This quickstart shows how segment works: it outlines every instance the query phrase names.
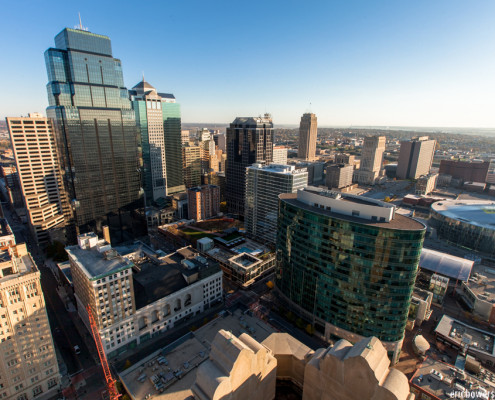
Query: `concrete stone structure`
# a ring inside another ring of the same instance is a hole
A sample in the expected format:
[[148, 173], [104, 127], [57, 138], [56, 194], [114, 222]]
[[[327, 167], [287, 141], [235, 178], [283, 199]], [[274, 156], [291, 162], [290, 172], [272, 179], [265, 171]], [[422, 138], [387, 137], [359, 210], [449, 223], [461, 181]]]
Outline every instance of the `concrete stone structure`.
[[199, 221], [215, 216], [220, 212], [220, 190], [219, 186], [213, 185], [203, 185], [200, 186], [187, 189], [188, 199], [188, 209], [189, 219], [193, 219]]
[[272, 400], [275, 396], [277, 362], [270, 351], [250, 336], [244, 333], [237, 338], [224, 330], [220, 330], [211, 345], [209, 360], [200, 365], [197, 372], [196, 381], [192, 387], [195, 399], [206, 400], [218, 400], [222, 399], [237, 400], [253, 399], [262, 400]]
[[335, 157], [334, 162], [337, 164], [348, 164], [354, 166], [355, 158], [355, 157], [356, 156], [345, 153], [337, 153], [339, 154], [335, 154]]
[[299, 132], [298, 158], [306, 160], [314, 160], [316, 155], [317, 124], [317, 118], [315, 114], [311, 113], [305, 113], [301, 118]]
[[378, 177], [382, 166], [383, 158], [383, 154], [385, 150], [386, 138], [385, 136], [373, 136], [364, 138], [363, 148], [361, 158], [360, 166], [359, 170], [355, 171], [354, 180], [360, 184], [373, 185]]
[[471, 161], [449, 160], [440, 160], [439, 173], [449, 175], [453, 178], [459, 179], [463, 181], [482, 182], [486, 182], [487, 177], [490, 164], [488, 161]]
[[439, 175], [438, 173], [431, 173], [427, 175], [423, 175], [419, 177], [416, 183], [415, 190], [415, 195], [427, 195], [434, 191], [436, 188]]
[[16, 244], [12, 237], [12, 232], [6, 220], [1, 219], [0, 241], [3, 245], [0, 254], [0, 313], [2, 325], [0, 329], [0, 398], [30, 400], [36, 398], [50, 398], [56, 395], [60, 385], [60, 375], [45, 305], [40, 279], [40, 273], [25, 244]]
[[29, 114], [29, 118], [7, 118], [7, 123], [14, 152], [24, 201], [29, 217], [28, 221], [30, 230], [38, 246], [48, 244], [50, 240], [49, 231], [56, 229], [63, 229], [67, 220], [71, 220], [71, 212], [66, 194], [63, 187], [62, 177], [53, 128], [52, 120], [38, 115]]
[[326, 167], [326, 186], [330, 189], [340, 189], [352, 185], [354, 166], [347, 164], [332, 164]]
[[274, 144], [273, 151], [273, 164], [285, 165], [287, 162], [288, 148], [284, 146], [275, 146]]
[[398, 179], [416, 179], [421, 176], [429, 174], [431, 167], [435, 150], [436, 140], [430, 140], [428, 136], [424, 136], [422, 137], [417, 137], [410, 140], [401, 142], [400, 151], [398, 161], [398, 166], [396, 175]]

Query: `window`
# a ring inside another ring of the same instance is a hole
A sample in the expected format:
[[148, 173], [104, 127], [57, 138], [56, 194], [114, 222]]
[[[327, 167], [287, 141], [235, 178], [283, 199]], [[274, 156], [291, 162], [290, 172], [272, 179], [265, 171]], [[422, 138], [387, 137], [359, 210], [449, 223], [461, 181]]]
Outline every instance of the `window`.
[[352, 216], [359, 216], [360, 214], [360, 212], [356, 210], [352, 210]]

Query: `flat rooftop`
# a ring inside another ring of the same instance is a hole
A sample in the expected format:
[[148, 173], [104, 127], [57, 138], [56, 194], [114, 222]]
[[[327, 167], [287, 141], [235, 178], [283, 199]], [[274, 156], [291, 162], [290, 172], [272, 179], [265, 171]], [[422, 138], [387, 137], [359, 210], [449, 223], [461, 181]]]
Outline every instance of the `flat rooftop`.
[[488, 267], [483, 265], [475, 265], [472, 272], [471, 277], [466, 283], [469, 288], [478, 296], [486, 296], [481, 299], [495, 303], [495, 268]]
[[[197, 368], [200, 364], [208, 359], [211, 344], [219, 330], [223, 329], [230, 332], [237, 337], [243, 333], [248, 333], [260, 343], [275, 332], [270, 326], [257, 318], [243, 314], [239, 309], [232, 314], [226, 312], [223, 316], [218, 317], [196, 331], [188, 334], [176, 341], [156, 351], [124, 371], [119, 372], [119, 377], [133, 399], [144, 399], [146, 395], [151, 394], [155, 400], [183, 400], [192, 396], [191, 387], [196, 379]], [[157, 376], [163, 387], [161, 394], [152, 381], [152, 376], [157, 382]]]
[[120, 255], [113, 249], [113, 254], [111, 253], [99, 252], [96, 246], [87, 249], [83, 249], [77, 245], [64, 248], [71, 258], [80, 265], [90, 280], [94, 280], [117, 272], [132, 267], [133, 263]]
[[447, 201], [441, 201], [433, 204], [432, 209], [436, 212], [449, 218], [468, 223], [473, 225], [495, 230], [495, 201], [463, 200], [449, 200]]
[[[374, 221], [333, 212], [328, 210], [311, 206], [297, 199], [297, 193], [290, 193], [288, 194], [282, 194], [278, 196], [281, 200], [304, 210], [334, 218], [368, 226], [372, 226], [385, 229], [414, 231], [415, 230], [424, 230], [427, 228], [422, 223], [411, 218], [395, 213], [394, 218], [387, 222], [382, 222]], [[369, 204], [363, 197], [362, 204]], [[356, 199], [355, 203], [360, 203]]]
[[481, 390], [491, 391], [495, 390], [492, 384], [479, 379], [472, 375], [460, 371], [452, 365], [447, 364], [433, 359], [429, 357], [424, 361], [416, 371], [410, 381], [410, 386], [416, 386], [440, 399], [449, 399], [454, 398], [448, 394], [467, 390], [473, 393]]
[[[189, 247], [186, 247], [162, 258], [153, 260], [149, 259], [143, 259], [136, 262], [133, 275], [134, 289], [137, 309], [141, 308], [188, 286], [185, 276], [198, 274], [198, 281], [221, 270], [219, 265], [215, 262], [200, 256], [199, 252]], [[183, 261], [187, 261], [186, 265], [181, 264]]]
[[472, 327], [444, 314], [442, 318], [435, 329], [435, 333], [440, 335], [455, 343], [461, 347], [465, 344], [469, 345], [469, 349], [478, 352], [482, 352], [491, 356], [495, 357], [494, 348], [495, 338], [494, 334], [483, 330]]

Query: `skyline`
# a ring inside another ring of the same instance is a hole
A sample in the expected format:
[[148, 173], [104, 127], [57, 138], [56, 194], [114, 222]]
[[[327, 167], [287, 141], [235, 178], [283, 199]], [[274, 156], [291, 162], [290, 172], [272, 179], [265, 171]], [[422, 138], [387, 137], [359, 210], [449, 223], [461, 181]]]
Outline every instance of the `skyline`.
[[117, 10], [110, 4], [92, 1], [75, 5], [52, 1], [41, 4], [24, 1], [3, 6], [7, 15], [22, 15], [22, 18], [7, 18], [0, 28], [1, 47], [9, 62], [0, 65], [4, 93], [10, 94], [0, 99], [0, 118], [24, 115], [37, 111], [45, 113], [48, 102], [45, 88], [47, 81], [43, 53], [49, 47], [54, 47], [53, 37], [64, 28], [79, 24], [78, 11], [90, 32], [105, 35], [111, 39], [114, 57], [122, 60], [125, 86], [129, 89], [141, 80], [143, 71], [146, 80], [160, 91], [173, 93], [182, 107], [182, 120], [186, 123], [229, 123], [239, 116], [258, 115], [270, 111], [276, 125], [297, 125], [301, 115], [309, 109], [318, 116], [319, 126], [394, 126], [495, 128], [495, 121], [490, 100], [495, 88], [495, 56], [491, 50], [495, 29], [489, 18], [495, 10], [495, 3], [486, 0], [467, 5], [459, 1], [418, 2], [413, 4], [396, 4], [388, 0], [375, 4], [357, 1], [342, 4], [314, 1], [301, 8], [297, 2], [252, 3], [248, 6], [219, 1], [212, 5], [194, 1], [181, 4], [131, 6], [131, 2], [124, 2]]

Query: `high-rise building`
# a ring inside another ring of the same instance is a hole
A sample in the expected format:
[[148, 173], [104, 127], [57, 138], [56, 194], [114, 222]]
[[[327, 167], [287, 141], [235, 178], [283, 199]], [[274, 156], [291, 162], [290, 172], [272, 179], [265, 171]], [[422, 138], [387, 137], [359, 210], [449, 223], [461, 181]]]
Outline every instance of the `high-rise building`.
[[295, 170], [295, 166], [273, 164], [266, 166], [259, 164], [254, 164], [247, 168], [247, 181], [245, 211], [245, 221], [246, 233], [253, 238], [264, 242], [268, 242], [274, 244], [276, 239], [278, 208], [278, 195], [282, 193], [294, 193], [299, 189], [307, 186], [308, 178], [308, 171], [304, 168]]
[[218, 134], [214, 134], [213, 136], [215, 143], [219, 150], [222, 150], [225, 154], [226, 150], [226, 135], [223, 133], [216, 133]]
[[338, 164], [345, 164], [354, 165], [355, 157], [356, 156], [345, 153], [337, 153], [339, 154], [335, 154], [335, 163]]
[[315, 114], [311, 113], [305, 113], [301, 118], [299, 132], [298, 158], [306, 160], [311, 160], [315, 159], [316, 153], [317, 125], [317, 118]]
[[343, 164], [332, 164], [326, 167], [326, 186], [330, 189], [334, 188], [339, 189], [346, 187], [352, 184], [353, 175], [354, 169], [353, 165]]
[[369, 137], [365, 137], [364, 141], [359, 170], [355, 172], [355, 180], [360, 184], [373, 185], [378, 177], [382, 166], [383, 158], [383, 154], [385, 150], [386, 138], [385, 136], [371, 136]]
[[8, 197], [10, 203], [17, 213], [24, 211], [24, 203], [22, 194], [22, 190], [18, 171], [15, 165], [11, 165], [7, 166], [1, 166], [2, 174], [5, 180], [5, 184]]
[[201, 185], [201, 178], [202, 156], [202, 150], [201, 146], [192, 142], [187, 142], [182, 148], [182, 160], [184, 183], [186, 188], [195, 187]]
[[429, 140], [428, 135], [423, 137], [416, 137], [409, 141], [402, 141], [401, 144], [396, 175], [398, 179], [416, 179], [421, 176], [429, 174], [431, 167], [435, 150], [436, 140]]
[[[140, 225], [133, 224], [133, 210], [143, 207], [140, 172], [141, 164], [139, 133], [136, 125], [135, 114], [128, 97], [128, 92], [124, 85], [121, 61], [113, 57], [110, 39], [106, 36], [95, 34], [87, 31], [65, 28], [55, 38], [55, 48], [49, 48], [45, 53], [48, 81], [47, 85], [49, 104], [47, 115], [53, 119], [62, 170], [64, 171], [64, 184], [74, 212], [75, 224], [79, 231], [101, 231], [103, 225], [109, 225], [118, 240], [125, 239], [124, 232], [128, 232], [129, 236], [135, 235]], [[179, 145], [180, 149], [180, 121], [179, 117]]]
[[270, 114], [266, 114], [262, 117], [239, 117], [234, 120], [227, 129], [227, 152], [226, 175], [226, 191], [225, 195], [229, 212], [243, 216], [244, 212], [246, 181], [246, 168], [256, 162], [261, 162], [267, 164], [272, 163], [273, 157], [273, 148], [274, 132], [272, 119]]
[[0, 329], [0, 398], [32, 400], [43, 394], [47, 398], [56, 395], [60, 385], [60, 374], [46, 310], [40, 279], [40, 272], [28, 251], [25, 244], [16, 244], [9, 226], [6, 220], [0, 219], [0, 243], [2, 243], [0, 277], [0, 297], [2, 325]]
[[220, 212], [220, 190], [219, 186], [213, 185], [203, 185], [200, 186], [187, 189], [188, 201], [188, 207], [189, 219], [193, 219], [199, 221], [215, 216]]
[[275, 164], [285, 165], [287, 164], [288, 152], [288, 148], [283, 146], [275, 146], [274, 144], [273, 151], [273, 158], [272, 162]]
[[365, 337], [376, 336], [384, 343], [394, 364], [397, 360], [402, 343], [425, 232], [425, 224], [396, 213], [393, 205], [376, 200], [309, 187], [294, 194], [280, 194], [277, 242], [277, 257], [278, 267], [276, 283], [278, 293], [291, 309], [313, 324], [316, 331], [328, 338], [335, 336], [355, 342]]
[[[184, 190], [184, 185], [175, 186], [174, 174], [183, 172], [173, 164], [173, 170], [169, 173], [167, 169], [168, 165], [172, 166], [173, 163], [167, 163], [166, 148], [178, 149], [178, 155], [170, 151], [173, 156], [175, 162], [181, 159], [181, 132], [177, 131], [176, 121], [172, 121], [172, 127], [166, 136], [165, 131], [170, 123], [168, 116], [169, 107], [180, 116], [179, 106], [173, 94], [160, 93], [144, 79], [129, 91], [131, 102], [136, 114], [136, 121], [140, 131], [142, 151], [144, 188], [147, 204], [151, 203], [172, 193]], [[174, 182], [169, 184], [169, 175]]]
[[62, 181], [62, 173], [60, 169], [52, 123], [50, 119], [30, 114], [28, 118], [7, 118], [7, 123], [15, 156], [24, 201], [29, 217], [28, 221], [30, 230], [38, 245], [46, 245], [50, 240], [50, 231], [52, 231], [52, 237], [62, 238], [63, 243], [65, 235], [54, 235], [54, 230], [63, 230], [66, 219], [70, 220], [70, 209]]

